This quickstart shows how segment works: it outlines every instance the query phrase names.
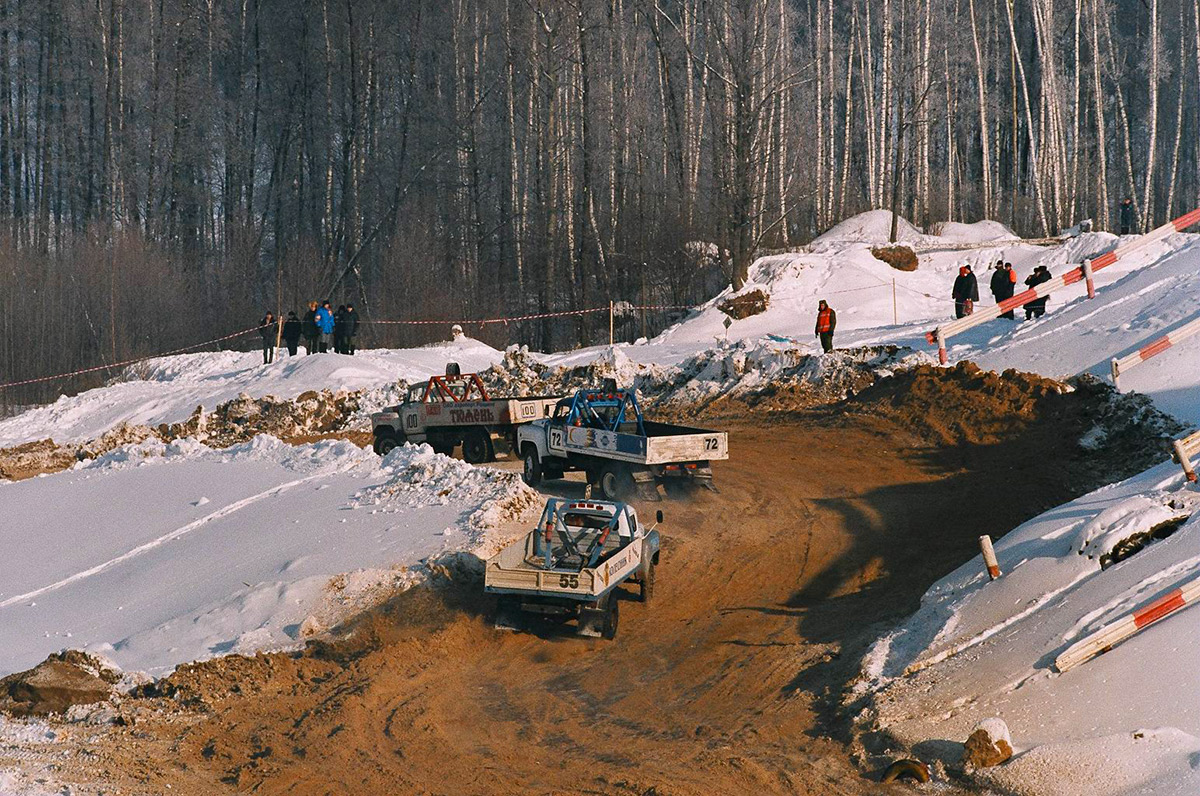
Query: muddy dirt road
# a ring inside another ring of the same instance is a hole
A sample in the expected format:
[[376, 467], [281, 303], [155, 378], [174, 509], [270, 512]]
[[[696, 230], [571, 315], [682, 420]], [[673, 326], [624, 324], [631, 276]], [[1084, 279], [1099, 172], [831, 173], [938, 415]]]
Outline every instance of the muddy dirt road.
[[617, 641], [584, 640], [546, 628], [524, 633], [497, 631], [478, 582], [444, 581], [436, 588], [416, 588], [360, 620], [349, 640], [313, 645], [303, 654], [229, 658], [181, 668], [169, 681], [176, 698], [143, 702], [132, 726], [116, 729], [94, 748], [91, 769], [129, 793], [206, 793], [386, 794], [698, 794], [731, 793], [840, 794], [910, 792], [906, 787], [877, 785], [878, 771], [851, 762], [848, 712], [840, 703], [865, 648], [887, 623], [911, 612], [928, 584], [974, 554], [980, 533], [1002, 534], [1033, 514], [1080, 491], [1082, 484], [1062, 453], [1080, 431], [1076, 415], [1030, 409], [1001, 436], [960, 440], [923, 432], [901, 411], [779, 413], [757, 423], [731, 421], [731, 458], [715, 472], [721, 491], [642, 506], [645, 517], [661, 506], [667, 516], [655, 599], [647, 606], [628, 595]]

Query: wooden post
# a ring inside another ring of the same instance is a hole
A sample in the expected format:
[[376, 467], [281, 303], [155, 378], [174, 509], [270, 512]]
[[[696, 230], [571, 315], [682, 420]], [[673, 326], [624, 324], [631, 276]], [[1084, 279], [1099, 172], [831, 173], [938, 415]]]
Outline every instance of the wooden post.
[[614, 303], [610, 298], [609, 307], [609, 343], [611, 347], [614, 343]]
[[979, 539], [983, 560], [991, 580], [999, 578], [1001, 574], [995, 554], [992, 541], [989, 535], [982, 535]]
[[1119, 391], [1120, 387], [1119, 381], [1120, 373], [1119, 361], [1115, 358], [1113, 358], [1110, 363], [1110, 368], [1113, 386]]
[[1189, 456], [1184, 442], [1180, 440], [1173, 440], [1173, 446], [1175, 455], [1184, 472], [1186, 480], [1193, 483], [1197, 482], [1197, 475], [1191, 464]]

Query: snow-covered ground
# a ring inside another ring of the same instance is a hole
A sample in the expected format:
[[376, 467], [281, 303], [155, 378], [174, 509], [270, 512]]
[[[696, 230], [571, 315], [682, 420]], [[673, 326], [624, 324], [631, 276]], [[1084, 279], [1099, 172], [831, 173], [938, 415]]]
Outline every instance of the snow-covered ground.
[[159, 674], [182, 662], [215, 655], [285, 645], [300, 638], [300, 625], [311, 615], [325, 628], [370, 597], [372, 589], [393, 587], [416, 578], [408, 568], [427, 558], [463, 551], [488, 555], [521, 529], [514, 521], [538, 501], [516, 474], [475, 467], [432, 452], [427, 446], [403, 446], [383, 459], [344, 440], [292, 447], [266, 435], [222, 451], [188, 440], [127, 446], [69, 471], [0, 486], [0, 544], [6, 555], [0, 586], [0, 674], [26, 668], [65, 646], [105, 653], [123, 668]]
[[[344, 442], [294, 447], [263, 438], [220, 452], [189, 441], [127, 448], [66, 472], [0, 487], [0, 509], [8, 520], [0, 537], [9, 559], [0, 577], [0, 673], [27, 666], [65, 645], [102, 650], [126, 668], [160, 671], [191, 658], [293, 642], [307, 616], [327, 621], [374, 586], [406, 579], [405, 568], [430, 555], [493, 546], [505, 535], [494, 501], [506, 497], [520, 507], [533, 500], [511, 477], [407, 447], [381, 460]], [[977, 558], [931, 587], [917, 615], [879, 643], [868, 658], [862, 692], [881, 725], [903, 741], [963, 740], [977, 720], [998, 715], [1010, 726], [1018, 757], [985, 775], [996, 788], [1018, 794], [1194, 794], [1200, 790], [1200, 709], [1194, 663], [1200, 658], [1200, 633], [1191, 608], [1062, 676], [1051, 671], [1053, 658], [1074, 640], [1200, 571], [1200, 519], [1185, 520], [1173, 535], [1106, 569], [1099, 561], [1114, 545], [1163, 522], [1191, 516], [1200, 496], [1172, 464], [1166, 464], [1045, 513], [995, 542], [1004, 578], [989, 583]], [[920, 253], [917, 271], [898, 272], [869, 253], [886, 240], [890, 214], [877, 211], [846, 220], [801, 252], [764, 257], [753, 265], [746, 289], [769, 293], [769, 310], [725, 327], [720, 295], [650, 341], [536, 355], [546, 365], [578, 366], [604, 359], [619, 370], [653, 365], [668, 383], [672, 366], [697, 380], [736, 379], [755, 385], [816, 348], [813, 331], [817, 300], [825, 297], [838, 312], [838, 347], [891, 343], [931, 352], [923, 334], [953, 312], [950, 287], [960, 264], [973, 264], [986, 306], [991, 264], [1012, 261], [1022, 280], [1040, 263], [1056, 273], [1118, 243], [1112, 234], [1091, 233], [1054, 248], [1020, 243], [997, 222], [943, 225], [938, 237], [901, 223], [901, 237]], [[93, 438], [119, 423], [177, 422], [239, 395], [293, 397], [308, 390], [377, 388], [442, 372], [448, 360], [479, 370], [502, 359], [502, 351], [464, 339], [423, 349], [302, 357], [262, 366], [256, 353], [196, 353], [146, 362], [121, 381], [0, 421], [0, 447], [50, 437], [62, 442]], [[1200, 314], [1200, 235], [1174, 235], [1100, 272], [1098, 299], [1087, 301], [1082, 284], [1052, 296], [1047, 317], [1033, 321], [994, 320], [951, 340], [951, 360], [971, 359], [990, 369], [1016, 368], [1054, 377], [1108, 373], [1108, 363]], [[1200, 335], [1122, 375], [1122, 388], [1141, 391], [1184, 421], [1200, 425]]]
[[[1200, 660], [1200, 626], [1189, 610], [1153, 626], [1101, 656], [1059, 675], [1051, 664], [1068, 646], [1200, 572], [1200, 492], [1185, 483], [1179, 465], [1167, 463], [1049, 511], [1024, 524], [994, 543], [1003, 577], [991, 582], [979, 556], [929, 588], [916, 615], [878, 642], [867, 659], [864, 689], [877, 690], [872, 703], [877, 723], [905, 744], [964, 740], [978, 721], [995, 716], [1005, 719], [1017, 753], [1032, 752], [984, 775], [987, 782], [1043, 794], [1194, 794], [1200, 792], [1200, 703], [1195, 663]], [[1102, 570], [1100, 561], [1123, 540], [1166, 523], [1181, 523], [1173, 534]]]
[[310, 390], [355, 390], [378, 387], [403, 379], [410, 382], [444, 372], [447, 361], [457, 361], [465, 371], [484, 368], [500, 359], [501, 352], [465, 336], [457, 341], [415, 349], [359, 351], [352, 357], [334, 354], [288, 357], [286, 352], [271, 365], [263, 365], [261, 352], [222, 351], [178, 355], [150, 360], [129, 369], [124, 380], [72, 396], [64, 396], [54, 403], [0, 421], [0, 448], [49, 437], [60, 443], [83, 441], [95, 437], [121, 423], [154, 425], [185, 420], [200, 404], [209, 410], [244, 393], [257, 397], [270, 395], [287, 400]]

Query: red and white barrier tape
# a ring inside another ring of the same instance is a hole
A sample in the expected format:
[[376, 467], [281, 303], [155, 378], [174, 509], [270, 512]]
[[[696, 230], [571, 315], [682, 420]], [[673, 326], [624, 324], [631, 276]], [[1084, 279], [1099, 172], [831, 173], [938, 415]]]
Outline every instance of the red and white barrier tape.
[[1183, 230], [1200, 221], [1200, 207], [1137, 238], [1095, 258], [1091, 259], [1061, 275], [992, 306], [977, 308], [973, 314], [946, 323], [927, 333], [926, 338], [931, 345], [937, 345], [939, 349], [939, 360], [946, 362], [946, 341], [951, 337], [1002, 315], [1071, 285], [1084, 281], [1088, 282], [1089, 296], [1095, 296], [1092, 284], [1092, 274], [1115, 263], [1121, 258], [1151, 243]]
[[214, 344], [255, 332], [262, 328], [257, 326], [239, 332], [170, 351], [82, 369], [64, 373], [0, 384], [0, 389], [37, 383], [42, 383], [117, 367], [122, 367], [148, 360], [183, 353], [209, 345]]
[[1196, 577], [1157, 599], [1139, 608], [1074, 644], [1056, 658], [1055, 665], [1059, 672], [1065, 672], [1108, 650], [1137, 633], [1144, 628], [1183, 608], [1200, 600], [1200, 577]]
[[1151, 342], [1125, 357], [1111, 359], [1111, 370], [1114, 386], [1119, 387], [1119, 381], [1120, 375], [1135, 366], [1159, 354], [1200, 331], [1200, 316], [1188, 323]]
[[601, 312], [607, 313], [613, 310], [618, 314], [630, 311], [653, 310], [678, 310], [693, 309], [688, 305], [641, 305], [633, 306], [619, 305], [613, 308], [607, 306], [582, 309], [530, 314], [520, 316], [502, 317], [468, 320], [373, 320], [360, 322], [384, 325], [448, 325], [480, 326], [499, 323], [508, 323], [549, 318], [575, 316]]

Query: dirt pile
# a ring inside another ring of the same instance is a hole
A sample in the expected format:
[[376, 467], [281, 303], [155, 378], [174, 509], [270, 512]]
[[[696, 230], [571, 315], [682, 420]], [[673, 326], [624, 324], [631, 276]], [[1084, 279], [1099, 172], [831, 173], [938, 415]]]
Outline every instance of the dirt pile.
[[894, 245], [896, 246], [873, 247], [870, 252], [874, 257], [888, 264], [895, 269], [906, 272], [917, 271], [919, 263], [918, 258], [912, 249], [906, 246]]
[[10, 675], [0, 680], [0, 710], [17, 717], [66, 712], [71, 706], [91, 704], [108, 700], [114, 693], [114, 685], [121, 680], [121, 674], [93, 656], [76, 650], [69, 650], [52, 655], [32, 669]]
[[588, 365], [552, 368], [541, 363], [524, 348], [509, 348], [500, 362], [480, 374], [490, 392], [499, 395], [570, 395], [577, 389], [609, 385], [637, 390], [644, 409], [680, 416], [738, 416], [750, 409], [764, 411], [797, 410], [841, 400], [901, 369], [929, 360], [928, 356], [900, 346], [874, 346], [841, 350], [826, 355], [814, 354], [790, 340], [769, 338], [759, 341], [736, 341], [702, 351], [673, 367], [642, 365], [631, 361], [621, 349], [612, 349]]
[[60, 445], [49, 439], [0, 450], [0, 477], [15, 480], [64, 469], [76, 462], [96, 458], [124, 445], [137, 444], [153, 438], [163, 442], [184, 438], [198, 439], [215, 448], [224, 448], [250, 440], [260, 434], [270, 434], [286, 441], [305, 442], [326, 435], [346, 432], [348, 437], [362, 406], [363, 391], [335, 392], [324, 390], [306, 392], [294, 399], [278, 399], [272, 396], [253, 398], [245, 394], [219, 405], [209, 414], [199, 405], [187, 420], [179, 423], [161, 424], [156, 427], [122, 423], [100, 436], [75, 445]]
[[760, 289], [755, 290], [721, 301], [716, 307], [734, 320], [740, 320], [760, 314], [766, 311], [769, 305], [769, 296]]
[[76, 459], [70, 450], [59, 446], [51, 439], [46, 439], [8, 448], [0, 449], [0, 478], [11, 480], [18, 480], [42, 473], [65, 469]]
[[1141, 395], [1124, 395], [1094, 377], [1084, 376], [1062, 382], [1012, 370], [999, 373], [984, 371], [971, 362], [962, 362], [951, 368], [920, 366], [899, 372], [893, 378], [881, 380], [837, 407], [843, 413], [883, 417], [900, 424], [925, 441], [942, 446], [1010, 444], [1014, 436], [1034, 433], [1061, 440], [1057, 451], [1066, 469], [1085, 480], [1103, 483], [1137, 473], [1166, 458], [1170, 439], [1184, 429], [1176, 420], [1154, 408], [1150, 399]]

